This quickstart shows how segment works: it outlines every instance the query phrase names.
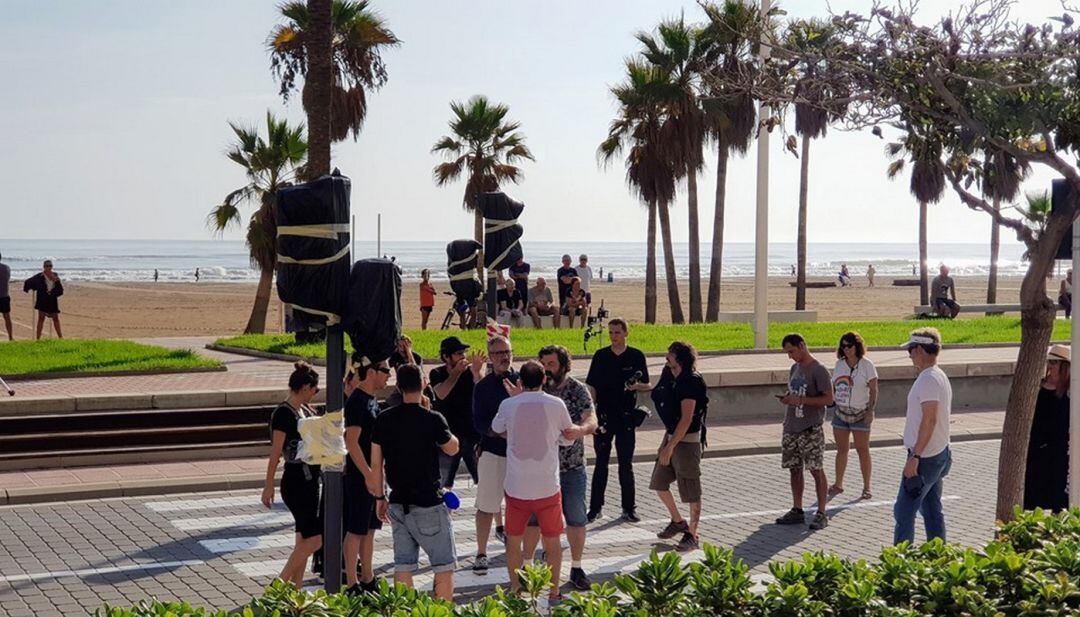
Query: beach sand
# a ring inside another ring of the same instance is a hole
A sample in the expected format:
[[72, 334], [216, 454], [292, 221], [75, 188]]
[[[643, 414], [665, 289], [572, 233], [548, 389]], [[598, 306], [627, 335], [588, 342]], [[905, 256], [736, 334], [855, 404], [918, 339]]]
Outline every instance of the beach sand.
[[[225, 335], [241, 333], [249, 317], [256, 285], [245, 283], [106, 283], [65, 281], [65, 294], [60, 300], [62, 325], [65, 336], [77, 338], [132, 338], [170, 336]], [[854, 287], [807, 290], [807, 308], [818, 311], [818, 321], [898, 319], [908, 316], [918, 301], [918, 287], [895, 287], [889, 278], [877, 277], [875, 288], [868, 288], [866, 278], [856, 278]], [[592, 293], [595, 307], [602, 298], [612, 317], [621, 316], [632, 322], [644, 321], [644, 280], [618, 280], [613, 283], [593, 283]], [[753, 310], [753, 280], [748, 278], [731, 278], [724, 281], [721, 293], [721, 310], [744, 311]], [[14, 284], [10, 287], [16, 339], [32, 338], [32, 309], [30, 296]], [[790, 278], [772, 278], [769, 282], [769, 309], [774, 310], [794, 309], [795, 289], [789, 286]], [[983, 304], [986, 299], [986, 277], [955, 277], [960, 303]], [[403, 284], [402, 303], [405, 328], [419, 328], [418, 291], [415, 281]], [[998, 284], [998, 303], [1017, 303], [1021, 278], [1001, 277]], [[658, 290], [658, 322], [670, 323], [670, 314], [665, 283], [661, 278]], [[281, 331], [280, 305], [275, 294], [271, 302], [267, 325], [267, 332]], [[429, 327], [438, 328], [448, 307], [450, 298], [439, 293]], [[689, 317], [686, 302], [689, 292], [686, 280], [680, 282], [684, 314]], [[436, 282], [437, 291], [449, 290], [448, 282]], [[1058, 283], [1056, 279], [1049, 284], [1055, 296]], [[703, 281], [703, 294], [707, 293], [707, 281]]]

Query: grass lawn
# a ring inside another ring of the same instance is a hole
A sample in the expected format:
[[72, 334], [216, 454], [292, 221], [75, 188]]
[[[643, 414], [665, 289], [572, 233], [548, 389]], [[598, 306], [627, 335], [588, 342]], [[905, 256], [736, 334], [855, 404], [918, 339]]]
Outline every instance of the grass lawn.
[[[778, 348], [784, 335], [791, 332], [800, 332], [812, 347], [834, 347], [842, 333], [852, 330], [858, 331], [870, 346], [902, 345], [912, 329], [934, 325], [940, 330], [946, 344], [1007, 343], [1020, 341], [1020, 319], [1009, 317], [982, 317], [973, 319], [803, 323], [770, 323], [769, 348]], [[701, 352], [749, 349], [753, 348], [753, 333], [749, 324], [644, 325], [630, 324], [630, 344], [647, 353], [665, 351], [671, 341], [688, 340]], [[246, 335], [216, 340], [221, 345], [310, 358], [325, 358], [325, 343], [297, 345], [292, 335]], [[516, 356], [522, 357], [535, 355], [542, 346], [555, 343], [564, 345], [574, 354], [583, 354], [583, 331], [579, 329], [542, 330], [523, 329], [511, 331]], [[445, 336], [453, 335], [474, 346], [483, 345], [486, 331], [447, 331], [406, 331], [414, 342], [414, 350], [427, 359], [437, 358], [439, 343]], [[1056, 320], [1053, 340], [1068, 341], [1071, 327], [1067, 320]], [[590, 340], [589, 353], [607, 344], [606, 333], [602, 340]]]
[[221, 366], [218, 361], [203, 358], [188, 350], [176, 350], [119, 340], [69, 339], [49, 339], [38, 341], [20, 341], [0, 343], [0, 376], [43, 373], [142, 371], [167, 369], [180, 370]]

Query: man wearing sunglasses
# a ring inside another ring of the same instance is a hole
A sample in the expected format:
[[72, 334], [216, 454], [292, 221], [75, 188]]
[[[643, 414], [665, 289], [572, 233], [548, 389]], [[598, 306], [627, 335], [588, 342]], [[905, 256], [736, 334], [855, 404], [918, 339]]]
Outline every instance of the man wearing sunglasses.
[[[360, 381], [346, 402], [344, 411], [346, 448], [348, 453], [344, 478], [344, 524], [346, 533], [344, 547], [345, 572], [349, 593], [358, 593], [376, 588], [373, 565], [374, 532], [382, 526], [376, 514], [376, 502], [366, 486], [374, 474], [370, 465], [373, 427], [380, 408], [375, 395], [386, 386], [390, 371], [386, 361], [373, 362], [367, 358], [354, 355], [353, 364]], [[361, 561], [361, 575], [358, 580], [356, 564]]]

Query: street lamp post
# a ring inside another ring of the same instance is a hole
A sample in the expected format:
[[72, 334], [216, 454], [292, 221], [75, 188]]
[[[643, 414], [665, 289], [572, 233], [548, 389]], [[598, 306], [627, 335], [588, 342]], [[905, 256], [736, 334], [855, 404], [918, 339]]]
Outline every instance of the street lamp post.
[[[757, 152], [756, 215], [754, 296], [754, 338], [755, 348], [762, 349], [767, 348], [768, 338], [768, 195], [769, 134], [765, 124], [766, 117], [769, 113], [769, 107], [763, 103], [759, 105], [758, 121]], [[760, 45], [759, 59], [762, 64], [770, 57], [770, 47], [765, 44]], [[767, 21], [767, 14], [771, 7], [771, 0], [761, 0], [761, 18]]]

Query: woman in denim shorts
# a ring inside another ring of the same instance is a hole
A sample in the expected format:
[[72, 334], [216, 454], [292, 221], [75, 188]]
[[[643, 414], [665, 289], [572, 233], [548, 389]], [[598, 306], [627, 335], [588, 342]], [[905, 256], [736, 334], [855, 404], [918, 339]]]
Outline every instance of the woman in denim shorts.
[[870, 430], [878, 395], [878, 377], [873, 363], [865, 356], [866, 348], [862, 337], [856, 332], [847, 332], [841, 336], [837, 352], [838, 359], [832, 375], [835, 405], [832, 425], [837, 448], [836, 459], [835, 482], [828, 492], [830, 497], [843, 493], [843, 483], [852, 436], [858, 453], [863, 482], [862, 499], [871, 499], [871, 462], [869, 446]]

